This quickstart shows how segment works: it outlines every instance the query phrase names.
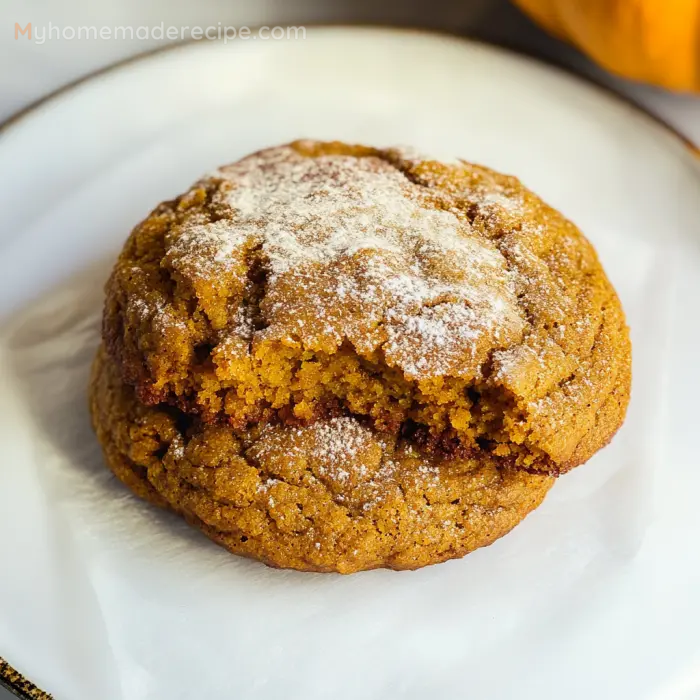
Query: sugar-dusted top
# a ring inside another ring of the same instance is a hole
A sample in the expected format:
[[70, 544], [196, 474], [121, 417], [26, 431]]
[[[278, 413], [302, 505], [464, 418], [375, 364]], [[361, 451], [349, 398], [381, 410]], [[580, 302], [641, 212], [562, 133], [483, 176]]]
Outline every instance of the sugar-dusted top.
[[[412, 181], [400, 167], [403, 154], [399, 149], [383, 155], [369, 153], [360, 158], [342, 153], [310, 157], [302, 144], [265, 150], [217, 171], [213, 176], [221, 179], [220, 205], [230, 209], [226, 217], [203, 225], [196, 220], [185, 223], [171, 236], [170, 255], [177, 254], [180, 270], [191, 276], [219, 276], [237, 268], [248, 250], [255, 249], [265, 262], [266, 290], [262, 305], [267, 327], [258, 337], [279, 339], [314, 349], [332, 350], [348, 339], [364, 354], [381, 348], [388, 364], [400, 368], [408, 378], [423, 379], [446, 375], [474, 375], [492, 348], [508, 346], [521, 337], [525, 324], [517, 302], [514, 280], [497, 245], [474, 230], [465, 214], [429, 189]], [[493, 194], [484, 197], [484, 206], [503, 205]], [[518, 202], [498, 195], [511, 210]]]

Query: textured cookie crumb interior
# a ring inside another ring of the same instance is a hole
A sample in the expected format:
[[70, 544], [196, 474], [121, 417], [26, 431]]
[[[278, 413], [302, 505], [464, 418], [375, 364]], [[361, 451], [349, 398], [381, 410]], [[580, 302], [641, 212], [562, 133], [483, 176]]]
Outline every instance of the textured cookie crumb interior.
[[[247, 286], [240, 304], [247, 319], [242, 334], [234, 321], [219, 331], [212, 329], [210, 320], [201, 323], [200, 333], [208, 339], [185, 352], [187, 371], [178, 376], [170, 374], [167, 382], [158, 386], [154, 396], [160, 397], [163, 392], [184, 409], [194, 405], [207, 422], [225, 422], [241, 430], [260, 423], [305, 424], [328, 417], [347, 415], [363, 418], [377, 430], [403, 434], [429, 450], [444, 455], [467, 455], [484, 450], [514, 466], [552, 471], [553, 467], [545, 452], [528, 443], [527, 422], [514, 397], [502, 387], [490, 385], [485, 379], [438, 376], [416, 379], [408, 378], [402, 368], [389, 365], [381, 344], [373, 352], [359, 353], [347, 339], [337, 348], [326, 351], [306, 348], [298, 338], [265, 340], [265, 320], [259, 306], [265, 297], [264, 283], [257, 281]], [[209, 317], [226, 317], [225, 305], [209, 304]], [[246, 263], [249, 269], [259, 270], [264, 263], [249, 258]], [[177, 345], [176, 339], [164, 344]], [[183, 306], [189, 301], [185, 292]]]
[[544, 453], [527, 445], [527, 431], [521, 426], [522, 418], [512, 400], [500, 389], [455, 377], [440, 377], [419, 381], [409, 381], [398, 369], [387, 366], [379, 353], [363, 357], [346, 344], [334, 353], [315, 352], [274, 342], [259, 344], [250, 355], [235, 354], [227, 358], [225, 345], [213, 352], [213, 367], [200, 374], [196, 403], [207, 407], [212, 415], [223, 413], [232, 424], [240, 428], [264, 420], [303, 424], [328, 416], [348, 414], [369, 419], [377, 429], [411, 436], [429, 448], [445, 453], [486, 450], [498, 456], [512, 459], [515, 465], [529, 467], [545, 459]]

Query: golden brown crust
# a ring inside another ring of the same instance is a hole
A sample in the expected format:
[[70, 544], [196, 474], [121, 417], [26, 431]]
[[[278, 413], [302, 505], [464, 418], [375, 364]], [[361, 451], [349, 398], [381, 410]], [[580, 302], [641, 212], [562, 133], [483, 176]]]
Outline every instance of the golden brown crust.
[[380, 434], [349, 417], [324, 420], [302, 428], [269, 425], [253, 431], [237, 432], [230, 428], [204, 424], [170, 409], [144, 407], [120, 377], [115, 365], [101, 348], [93, 368], [90, 397], [92, 420], [110, 470], [137, 494], [155, 504], [174, 509], [209, 537], [234, 553], [258, 559], [272, 566], [310, 571], [347, 573], [373, 568], [413, 569], [464, 555], [503, 536], [542, 502], [554, 478], [503, 468], [491, 457], [443, 462], [424, 455], [393, 437]]
[[[558, 475], [583, 462], [609, 441], [623, 422], [630, 391], [630, 343], [622, 307], [590, 244], [573, 224], [512, 178], [466, 162], [448, 164], [412, 157], [402, 151], [306, 141], [257, 153], [204, 179], [175, 201], [162, 204], [132, 232], [108, 284], [102, 336], [109, 353], [144, 404], [167, 402], [211, 422], [224, 420], [238, 428], [288, 417], [291, 422], [310, 422], [342, 411], [371, 416], [378, 428], [397, 430], [409, 421], [427, 425], [431, 444], [490, 451], [520, 467]], [[313, 382], [331, 387], [322, 396]]]

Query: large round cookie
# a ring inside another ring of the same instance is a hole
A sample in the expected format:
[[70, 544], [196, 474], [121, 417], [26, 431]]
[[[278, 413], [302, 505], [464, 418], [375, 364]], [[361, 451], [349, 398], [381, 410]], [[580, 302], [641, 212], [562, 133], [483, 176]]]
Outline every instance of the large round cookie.
[[325, 418], [303, 428], [269, 424], [251, 431], [236, 431], [229, 427], [204, 424], [173, 409], [142, 406], [131, 387], [123, 383], [114, 364], [101, 349], [94, 364], [90, 395], [93, 423], [110, 469], [132, 490], [153, 503], [172, 508], [215, 541], [235, 553], [253, 557], [273, 566], [313, 571], [349, 573], [372, 568], [412, 569], [462, 556], [503, 536], [540, 504], [555, 478], [503, 467], [490, 455], [444, 461], [424, 454], [396, 436], [381, 434], [350, 417]]
[[630, 344], [622, 309], [592, 247], [576, 227], [513, 178], [461, 161], [448, 164], [422, 159], [401, 151], [304, 141], [258, 152], [203, 179], [178, 199], [161, 205], [131, 233], [108, 284], [104, 321], [104, 341], [123, 378], [146, 404], [169, 403], [212, 423], [225, 422], [239, 430], [271, 421], [298, 424], [345, 414], [368, 417], [380, 431], [399, 432], [438, 454], [491, 456], [516, 467], [557, 475], [581, 463], [609, 441], [623, 421], [630, 391]]

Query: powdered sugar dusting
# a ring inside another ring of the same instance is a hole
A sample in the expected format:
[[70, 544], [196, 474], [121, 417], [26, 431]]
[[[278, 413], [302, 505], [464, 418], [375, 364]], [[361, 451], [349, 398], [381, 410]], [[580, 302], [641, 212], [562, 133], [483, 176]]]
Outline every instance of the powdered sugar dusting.
[[129, 299], [128, 306], [129, 312], [135, 315], [139, 321], [148, 321], [156, 332], [164, 334], [171, 330], [183, 332], [187, 332], [187, 323], [181, 318], [177, 317], [173, 309], [162, 299], [155, 295], [148, 297], [141, 297], [135, 296]]
[[316, 422], [310, 429], [313, 435], [314, 445], [311, 451], [312, 455], [327, 462], [327, 469], [336, 472], [341, 480], [345, 480], [349, 475], [347, 468], [360, 457], [361, 453], [371, 444], [373, 437], [369, 430], [359, 425], [357, 421], [348, 417], [336, 417], [323, 422]]
[[[337, 417], [299, 427], [266, 426], [252, 450], [255, 458], [265, 464], [267, 470], [276, 463], [294, 464], [301, 460], [322, 488], [330, 490], [338, 504], [357, 507], [361, 511], [366, 512], [378, 506], [391, 494], [397, 494], [399, 480], [406, 477], [400, 467], [404, 454], [395, 459], [393, 439], [376, 432], [351, 417]], [[437, 484], [440, 478], [439, 466], [411, 451], [413, 480], [416, 488], [424, 489]], [[281, 480], [270, 476], [259, 484], [258, 493], [267, 500]]]
[[248, 233], [239, 229], [227, 220], [221, 220], [213, 223], [192, 225], [181, 230], [168, 248], [168, 260], [175, 269], [186, 270], [189, 276], [209, 278], [213, 275], [226, 271], [237, 258], [250, 237]]
[[[220, 171], [236, 185], [228, 194], [227, 202], [236, 212], [237, 235], [247, 230], [251, 236], [261, 235], [263, 248], [268, 253], [273, 275], [279, 275], [299, 264], [324, 263], [365, 250], [378, 250], [400, 255], [409, 244], [418, 245], [423, 241], [438, 241], [446, 249], [459, 250], [467, 246], [462, 229], [463, 225], [453, 213], [422, 206], [408, 195], [411, 188], [402, 172], [377, 158], [357, 158], [348, 156], [304, 157], [289, 149], [276, 149], [248, 158]], [[480, 254], [487, 258], [490, 251], [480, 250]]]
[[499, 207], [509, 212], [518, 211], [521, 209], [521, 205], [518, 201], [511, 197], [507, 197], [503, 192], [489, 192], [483, 195], [480, 202], [482, 206], [487, 207], [492, 206]]
[[[231, 215], [212, 224], [196, 224], [180, 232], [167, 251], [172, 264], [212, 276], [235, 268], [245, 250], [255, 246], [264, 258], [267, 272], [266, 329], [263, 336], [291, 342], [297, 339], [311, 349], [336, 347], [347, 338], [367, 353], [383, 348], [388, 363], [401, 369], [409, 377], [421, 379], [449, 374], [466, 376], [475, 374], [489, 347], [516, 342], [525, 327], [504, 257], [493, 243], [474, 232], [464, 215], [429, 189], [412, 182], [399, 168], [382, 158], [341, 155], [305, 157], [290, 146], [266, 150], [223, 168], [215, 174], [224, 181], [222, 198]], [[484, 207], [496, 205], [505, 209], [515, 206], [504, 194], [483, 195]], [[364, 331], [368, 325], [378, 329], [369, 342]], [[232, 319], [232, 333], [241, 321]]]

